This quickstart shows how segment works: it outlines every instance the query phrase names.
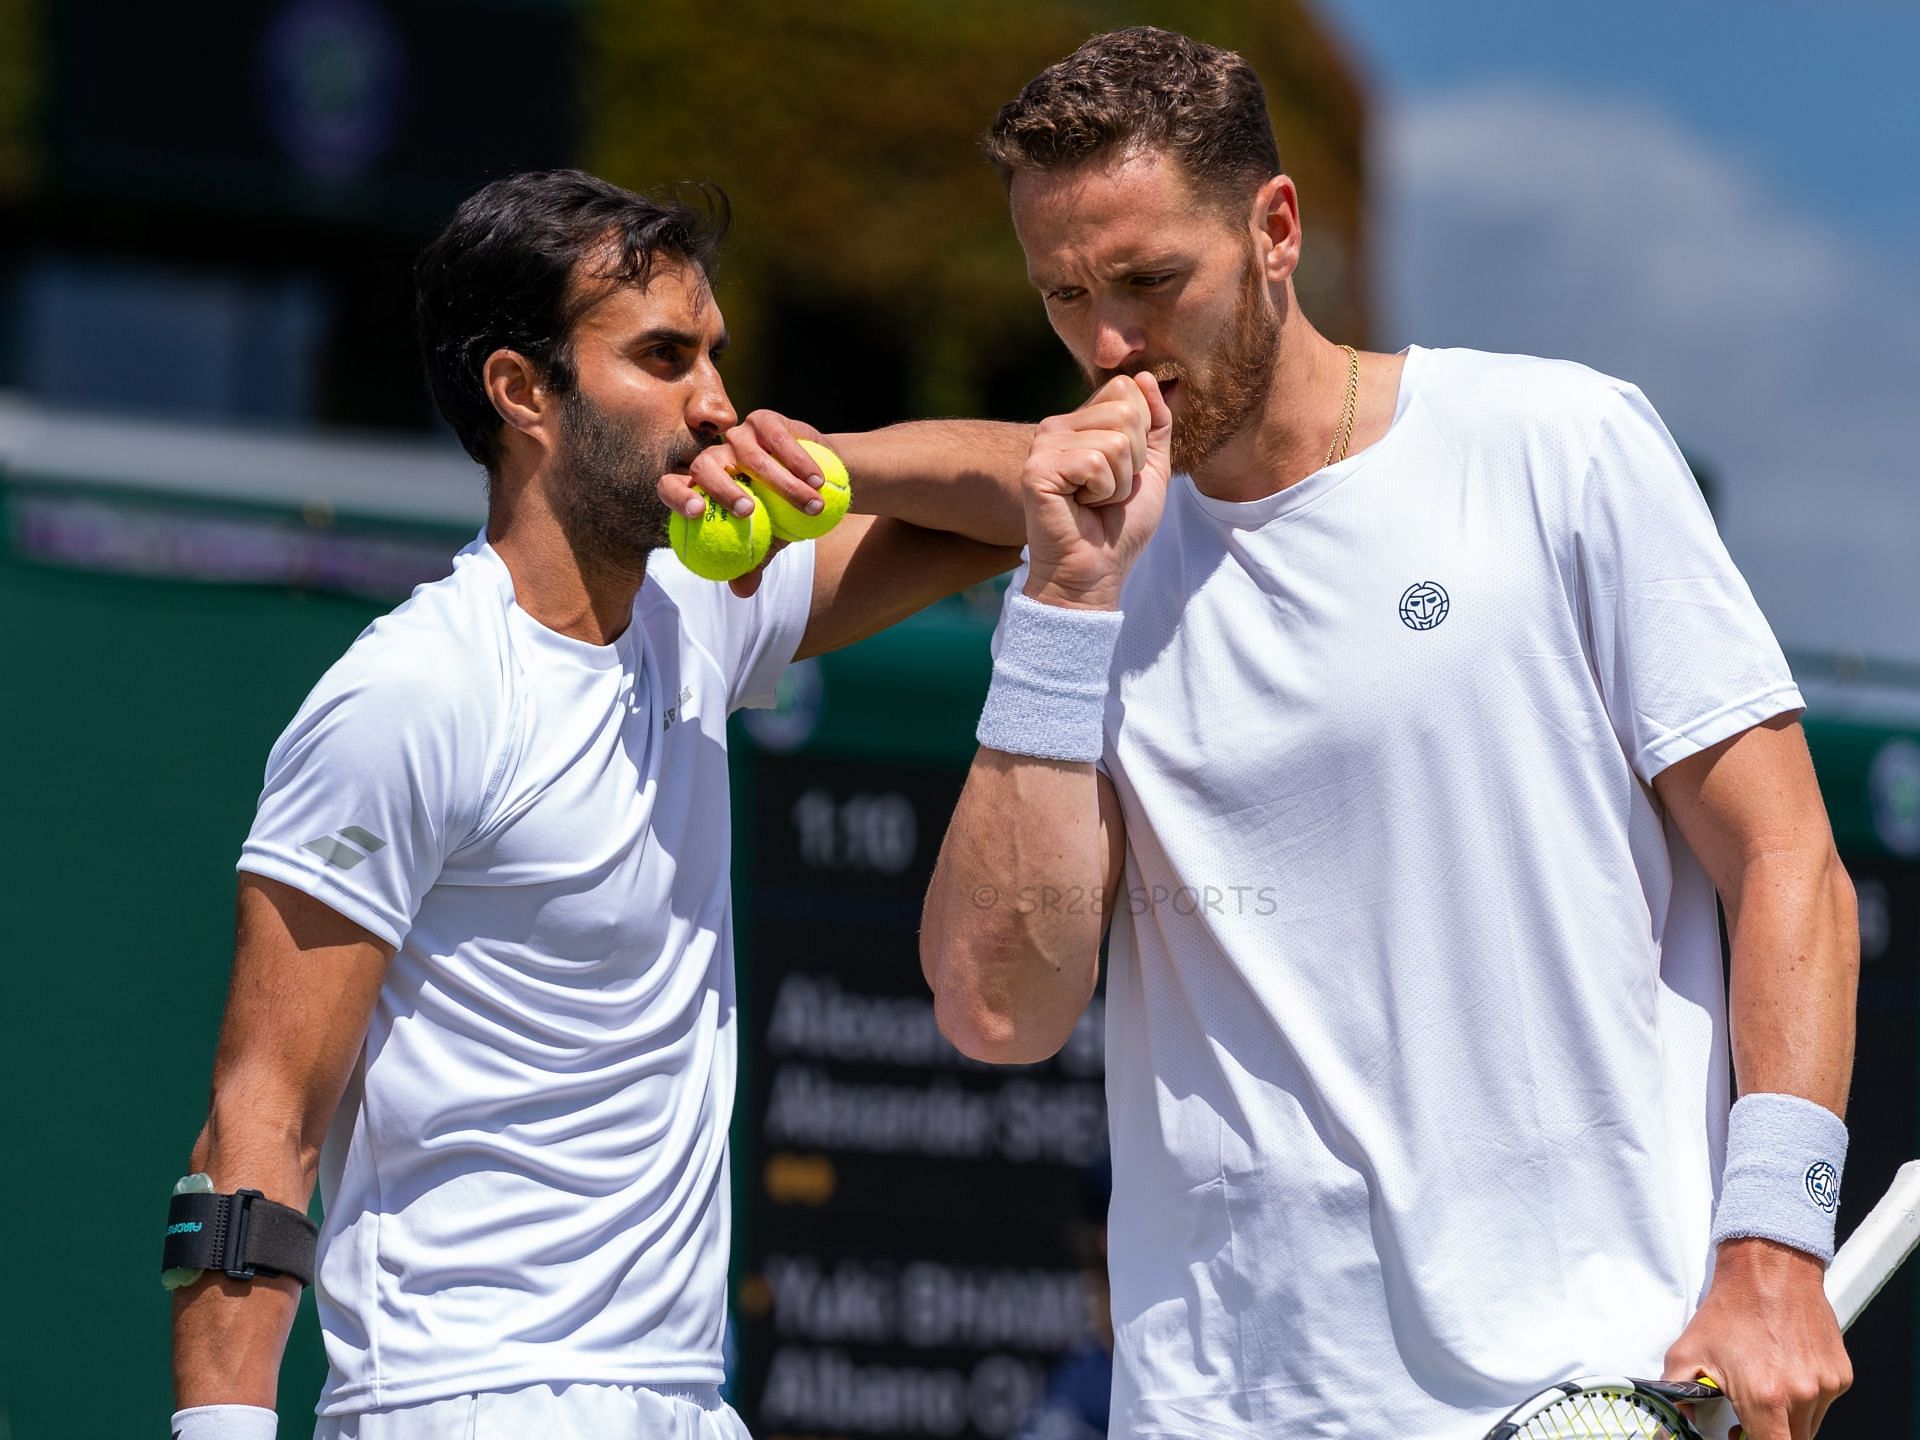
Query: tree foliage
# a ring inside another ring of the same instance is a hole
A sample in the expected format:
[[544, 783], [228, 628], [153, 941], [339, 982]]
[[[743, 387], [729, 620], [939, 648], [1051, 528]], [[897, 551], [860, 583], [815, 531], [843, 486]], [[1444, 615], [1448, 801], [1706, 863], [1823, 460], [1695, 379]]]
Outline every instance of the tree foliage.
[[996, 112], [1032, 75], [1094, 33], [1132, 23], [1162, 23], [1244, 52], [1267, 80], [1282, 156], [1323, 219], [1301, 287], [1318, 320], [1357, 339], [1365, 323], [1360, 217], [1361, 105], [1349, 68], [1297, 0], [1201, 0], [1177, 6], [1108, 0], [844, 0], [820, 6], [785, 0], [595, 0], [582, 15], [587, 61], [582, 85], [584, 164], [615, 180], [644, 188], [693, 178], [719, 181], [735, 202], [737, 228], [719, 293], [738, 342], [735, 399], [781, 404], [826, 425], [875, 423], [905, 414], [993, 413], [1029, 419], [1076, 397], [1079, 382], [1049, 332], [1026, 278], [998, 179], [980, 157], [977, 142]]
[[35, 0], [0, 0], [0, 199], [12, 198], [23, 191], [38, 172], [38, 108], [40, 100], [40, 73], [45, 63], [38, 5]]

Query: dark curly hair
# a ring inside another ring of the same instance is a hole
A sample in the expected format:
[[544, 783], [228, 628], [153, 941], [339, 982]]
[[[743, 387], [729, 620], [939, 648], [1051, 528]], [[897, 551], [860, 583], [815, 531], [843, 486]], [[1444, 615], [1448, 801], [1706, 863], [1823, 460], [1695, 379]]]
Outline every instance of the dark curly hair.
[[998, 114], [982, 147], [1006, 184], [1019, 172], [1068, 168], [1111, 154], [1162, 151], [1177, 158], [1205, 197], [1236, 206], [1281, 169], [1263, 87], [1253, 68], [1239, 54], [1156, 27], [1137, 26], [1097, 35], [1031, 80]]
[[723, 191], [706, 184], [656, 198], [632, 192], [575, 169], [517, 173], [489, 184], [465, 200], [442, 231], [423, 249], [415, 265], [415, 320], [428, 383], [438, 409], [472, 457], [491, 472], [499, 460], [501, 420], [483, 386], [483, 366], [495, 350], [513, 350], [533, 363], [556, 393], [569, 393], [576, 380], [571, 359], [572, 326], [600, 292], [580, 279], [646, 286], [660, 256], [696, 265], [710, 281], [731, 214]]

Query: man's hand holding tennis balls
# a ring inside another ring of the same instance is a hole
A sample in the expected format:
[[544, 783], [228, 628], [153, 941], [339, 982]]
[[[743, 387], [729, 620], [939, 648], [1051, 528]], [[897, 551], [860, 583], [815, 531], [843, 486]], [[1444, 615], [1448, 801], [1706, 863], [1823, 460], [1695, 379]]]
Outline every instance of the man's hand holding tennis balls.
[[[766, 562], [791, 538], [816, 538], [832, 528], [849, 508], [846, 475], [815, 427], [768, 410], [756, 410], [695, 459], [687, 475], [664, 474], [657, 488], [661, 501], [690, 526], [698, 526], [713, 506], [725, 515], [715, 515], [712, 524], [725, 525], [727, 516], [739, 521], [740, 543], [766, 547], [750, 570], [728, 583], [742, 598], [753, 595]], [[758, 540], [748, 538], [749, 529], [756, 531], [764, 524], [769, 532]]]

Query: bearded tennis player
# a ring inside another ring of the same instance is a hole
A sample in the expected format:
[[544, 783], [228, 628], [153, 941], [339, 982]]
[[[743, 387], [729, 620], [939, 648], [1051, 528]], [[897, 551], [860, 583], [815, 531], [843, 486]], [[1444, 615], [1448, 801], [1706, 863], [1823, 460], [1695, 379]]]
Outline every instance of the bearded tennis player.
[[[1797, 722], [1803, 699], [1674, 442], [1639, 389], [1573, 363], [1443, 348], [1360, 354], [1315, 331], [1292, 282], [1305, 245], [1300, 197], [1279, 164], [1260, 80], [1239, 56], [1156, 29], [1103, 34], [1036, 78], [998, 116], [987, 143], [1050, 323], [1097, 390], [1086, 407], [1043, 423], [1023, 468], [1028, 562], [1008, 594], [975, 758], [926, 903], [922, 958], [945, 1033], [978, 1059], [1030, 1063], [1055, 1052], [1090, 999], [1106, 934], [1116, 1437], [1470, 1439], [1525, 1395], [1582, 1370], [1718, 1379], [1756, 1440], [1807, 1438], [1851, 1374], [1822, 1284], [1841, 1177], [1857, 963], [1856, 914]], [[1731, 992], [1723, 984], [1715, 892], [1731, 925]], [[1622, 200], [1619, 243], [1633, 244], [1634, 209]]]
[[[275, 1433], [276, 1373], [303, 1282], [314, 1284], [329, 1364], [317, 1433], [325, 1440], [471, 1440], [475, 1437], [743, 1437], [720, 1395], [728, 1251], [727, 1133], [735, 1085], [736, 1016], [729, 895], [727, 716], [768, 701], [790, 660], [843, 645], [1014, 562], [1026, 427], [939, 423], [829, 438], [851, 469], [859, 509], [823, 540], [783, 549], [738, 599], [661, 552], [668, 512], [656, 495], [663, 473], [716, 483], [729, 465], [751, 467], [803, 508], [820, 509], [816, 468], [797, 440], [817, 432], [763, 410], [739, 423], [716, 365], [727, 336], [708, 281], [721, 232], [712, 213], [565, 171], [508, 177], [468, 200], [418, 265], [420, 339], [438, 406], [490, 481], [487, 525], [444, 578], [368, 628], [311, 693], [267, 759], [265, 787], [242, 853], [237, 946], [208, 1119], [168, 1218], [179, 1440], [266, 1440]], [[326, 1217], [317, 1239], [304, 1214], [318, 1173]]]

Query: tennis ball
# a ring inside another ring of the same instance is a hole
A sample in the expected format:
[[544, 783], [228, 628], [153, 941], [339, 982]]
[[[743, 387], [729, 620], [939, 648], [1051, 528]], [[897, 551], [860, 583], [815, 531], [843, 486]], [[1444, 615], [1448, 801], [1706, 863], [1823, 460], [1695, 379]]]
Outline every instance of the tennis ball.
[[817, 462], [824, 482], [819, 492], [825, 508], [817, 515], [809, 515], [750, 472], [744, 472], [748, 485], [770, 517], [774, 537], [791, 542], [817, 539], [831, 531], [847, 513], [851, 495], [849, 474], [840, 458], [828, 447], [802, 438], [799, 443]]
[[669, 518], [669, 538], [672, 549], [691, 573], [713, 581], [730, 581], [751, 572], [767, 555], [773, 536], [766, 506], [757, 502], [750, 517], [735, 516], [709, 496], [702, 517], [693, 520], [677, 510]]

